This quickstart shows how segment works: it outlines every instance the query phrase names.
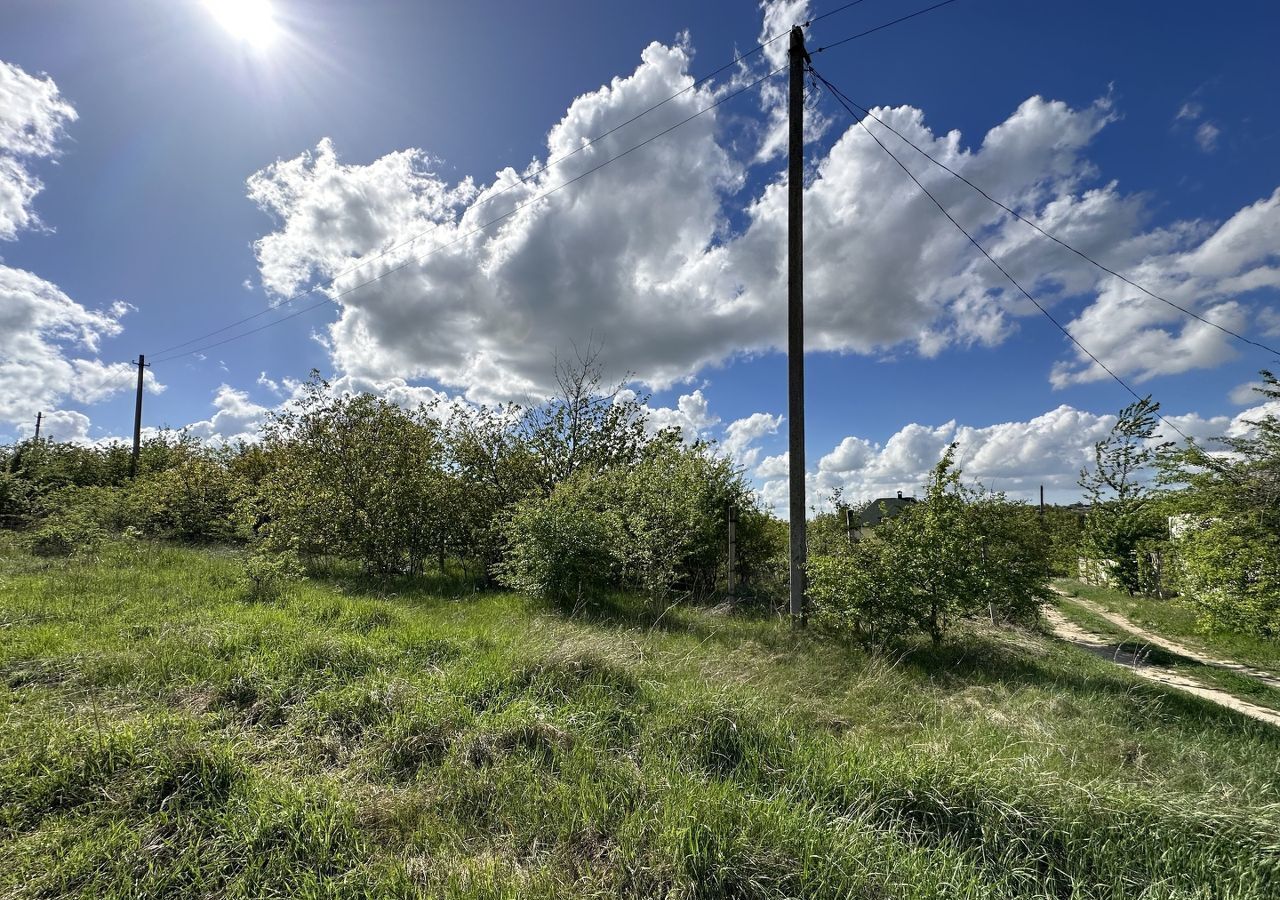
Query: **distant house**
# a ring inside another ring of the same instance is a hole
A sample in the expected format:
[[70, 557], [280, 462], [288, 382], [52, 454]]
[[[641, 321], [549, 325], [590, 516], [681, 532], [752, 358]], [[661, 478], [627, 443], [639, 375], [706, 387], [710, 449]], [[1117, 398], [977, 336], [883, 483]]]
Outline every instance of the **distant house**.
[[857, 512], [852, 509], [846, 510], [846, 523], [850, 539], [856, 542], [869, 534], [871, 529], [890, 519], [896, 518], [918, 501], [913, 497], [904, 497], [902, 491], [898, 491], [896, 497], [876, 499]]

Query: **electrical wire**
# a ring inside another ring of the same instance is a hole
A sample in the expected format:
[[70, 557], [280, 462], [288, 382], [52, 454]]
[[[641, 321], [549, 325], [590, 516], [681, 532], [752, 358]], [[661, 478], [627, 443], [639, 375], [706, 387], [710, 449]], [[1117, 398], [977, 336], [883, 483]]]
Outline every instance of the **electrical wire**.
[[805, 27], [809, 27], [816, 22], [844, 11], [865, 2], [865, 0], [853, 0], [837, 8], [813, 17], [801, 24]]
[[323, 306], [422, 260], [506, 219], [523, 209], [579, 181], [727, 102], [753, 89], [788, 68], [788, 62], [739, 89], [722, 96], [709, 105], [641, 142], [552, 188], [515, 206], [511, 210], [465, 232], [419, 256], [413, 257], [363, 282], [295, 312], [252, 329], [215, 342], [178, 353], [158, 356], [153, 362], [160, 363], [200, 353], [264, 330]]
[[1096, 260], [1083, 251], [1073, 246], [996, 198], [962, 174], [936, 158], [865, 107], [855, 102], [841, 91], [828, 83], [829, 89], [836, 92], [864, 117], [870, 117], [932, 163], [962, 182], [993, 204], [1055, 243], [1068, 250], [1107, 274], [1112, 276], [1147, 295], [1196, 320], [1212, 327], [1240, 341], [1275, 355], [1280, 355], [1280, 350], [1240, 334], [1152, 291], [1139, 283]]
[[913, 19], [956, 2], [958, 0], [944, 0], [931, 6], [874, 27], [870, 29], [850, 36], [820, 47], [810, 52], [813, 54], [817, 54], [869, 35], [903, 22]]
[[[1102, 361], [1070, 332], [1059, 320], [1013, 277], [1011, 273], [987, 251], [985, 247], [965, 228], [921, 181], [868, 127], [844, 99], [842, 94], [820, 73], [810, 65], [809, 70], [825, 87], [882, 150], [899, 166], [925, 195], [943, 214], [1003, 276], [1084, 354], [1139, 402], [1148, 399], [1139, 394], [1122, 378]], [[1157, 410], [1156, 415], [1160, 421], [1183, 438], [1191, 446], [1196, 447], [1195, 441]]]

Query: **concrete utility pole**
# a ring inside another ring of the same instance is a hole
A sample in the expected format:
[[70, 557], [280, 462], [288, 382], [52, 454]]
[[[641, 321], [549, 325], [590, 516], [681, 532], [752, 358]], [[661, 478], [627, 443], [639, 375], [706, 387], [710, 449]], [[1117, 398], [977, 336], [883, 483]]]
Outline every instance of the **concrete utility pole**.
[[34, 440], [39, 441], [42, 421], [42, 412], [38, 412], [36, 419]]
[[140, 354], [136, 364], [138, 368], [132, 453], [130, 467], [130, 477], [136, 477], [140, 451], [140, 438], [143, 400], [144, 370], [147, 366], [144, 355]]
[[809, 57], [805, 48], [803, 30], [798, 24], [790, 33], [788, 191], [788, 353], [790, 612], [796, 624], [804, 624], [807, 556], [805, 470], [803, 286], [803, 160], [804, 74]]

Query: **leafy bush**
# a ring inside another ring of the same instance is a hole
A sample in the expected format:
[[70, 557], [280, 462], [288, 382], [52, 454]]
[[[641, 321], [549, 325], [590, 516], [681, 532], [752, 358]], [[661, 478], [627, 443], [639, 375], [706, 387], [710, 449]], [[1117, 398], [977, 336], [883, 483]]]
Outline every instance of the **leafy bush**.
[[1198, 609], [1204, 627], [1256, 634], [1272, 638], [1280, 637], [1280, 535], [1243, 534], [1237, 525], [1221, 520], [1210, 520], [1180, 537], [1175, 544], [1177, 562], [1174, 567], [1179, 588]]
[[[728, 461], [712, 456], [706, 446], [684, 446], [674, 434], [661, 435], [646, 446], [637, 464], [596, 472], [584, 468], [557, 485], [548, 496], [524, 499], [504, 527], [507, 543], [505, 558], [494, 569], [500, 580], [513, 588], [564, 600], [610, 588], [637, 591], [656, 602], [677, 591], [701, 598], [714, 592], [726, 559], [727, 508], [733, 503], [741, 509], [740, 530], [748, 540], [739, 544], [739, 551], [769, 553], [773, 548], [763, 524], [766, 515], [757, 510], [744, 483]], [[743, 558], [745, 572], [760, 570], [763, 561], [747, 555]]]
[[291, 551], [271, 552], [259, 547], [245, 557], [241, 564], [240, 581], [245, 599], [254, 602], [272, 602], [283, 596], [289, 585], [303, 577], [303, 568], [297, 554]]
[[[1211, 455], [1193, 444], [1163, 458], [1163, 480], [1181, 487], [1168, 497], [1169, 510], [1196, 524], [1172, 543], [1174, 559], [1167, 567], [1180, 591], [1199, 609], [1205, 626], [1280, 638], [1280, 417], [1273, 411], [1259, 418], [1245, 421], [1246, 428], [1219, 440], [1232, 452]], [[1255, 389], [1274, 411], [1280, 401], [1280, 383], [1270, 371], [1262, 370], [1262, 385]]]
[[1003, 495], [965, 489], [954, 466], [954, 443], [935, 467], [924, 500], [878, 526], [872, 534], [839, 555], [815, 556], [809, 563], [809, 587], [818, 623], [868, 646], [885, 646], [915, 631], [926, 633], [936, 645], [957, 620], [984, 612], [1013, 621], [1031, 621], [1049, 595], [1049, 543], [1029, 507], [1007, 501]]
[[36, 556], [51, 557], [62, 557], [93, 554], [106, 538], [106, 532], [95, 522], [83, 516], [59, 516], [48, 520], [31, 532], [28, 539], [31, 552]]
[[138, 478], [129, 494], [126, 514], [130, 524], [147, 534], [196, 542], [230, 539], [235, 533], [235, 515], [241, 489], [234, 476], [220, 463], [205, 457], [193, 457], [174, 467]]
[[[603, 478], [602, 492], [623, 523], [618, 548], [624, 585], [657, 600], [678, 589], [700, 597], [714, 592], [720, 570], [727, 560], [727, 511], [731, 504], [740, 508], [739, 530], [749, 535], [755, 510], [746, 489], [728, 461], [712, 456], [705, 447], [685, 447], [674, 434], [665, 434], [648, 445], [638, 465], [610, 470]], [[739, 553], [752, 548], [739, 542]]]
[[10, 471], [0, 471], [0, 528], [15, 530], [23, 527], [31, 520], [34, 504], [34, 487], [30, 481]]
[[893, 574], [893, 546], [884, 540], [870, 539], [859, 542], [844, 554], [812, 556], [807, 570], [809, 590], [808, 595], [814, 611], [813, 622], [816, 627], [849, 638], [867, 649], [884, 649], [915, 629], [915, 621], [909, 596], [903, 594], [901, 581]]
[[270, 522], [264, 537], [272, 549], [294, 548], [307, 555], [328, 555], [360, 562], [368, 571], [385, 574], [420, 570], [423, 559], [438, 552], [447, 538], [451, 511], [446, 506], [444, 456], [439, 424], [422, 409], [409, 413], [386, 401], [369, 395], [331, 397], [327, 385], [316, 377], [293, 409], [275, 415], [267, 427], [266, 449], [275, 465], [261, 483], [262, 499]]
[[507, 543], [506, 554], [494, 569], [500, 581], [514, 589], [560, 602], [573, 601], [592, 596], [618, 582], [617, 545], [622, 529], [618, 516], [603, 509], [592, 478], [585, 474], [570, 478], [556, 487], [549, 497], [526, 499], [518, 504], [504, 527]]

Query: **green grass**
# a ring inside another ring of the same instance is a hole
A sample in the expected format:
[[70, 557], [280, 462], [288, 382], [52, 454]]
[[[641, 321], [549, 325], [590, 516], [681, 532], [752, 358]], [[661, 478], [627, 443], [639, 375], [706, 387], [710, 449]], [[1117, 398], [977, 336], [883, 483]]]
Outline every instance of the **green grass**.
[[1182, 598], [1160, 599], [1129, 595], [1123, 591], [1088, 585], [1073, 579], [1060, 579], [1057, 586], [1071, 595], [1089, 600], [1110, 611], [1122, 614], [1136, 625], [1179, 642], [1192, 649], [1254, 666], [1268, 671], [1280, 673], [1280, 641], [1220, 630], [1202, 630], [1195, 607]]
[[871, 658], [774, 621], [677, 609], [659, 619], [622, 597], [575, 618], [507, 594], [463, 594], [426, 582], [307, 581], [276, 602], [247, 602], [231, 554], [121, 542], [89, 562], [37, 560], [9, 551], [0, 561], [0, 897], [585, 897], [1271, 898], [1280, 872], [1280, 732], [1187, 696], [1146, 684], [1102, 661], [1031, 634], [973, 629], [936, 653], [925, 647], [894, 660]]

